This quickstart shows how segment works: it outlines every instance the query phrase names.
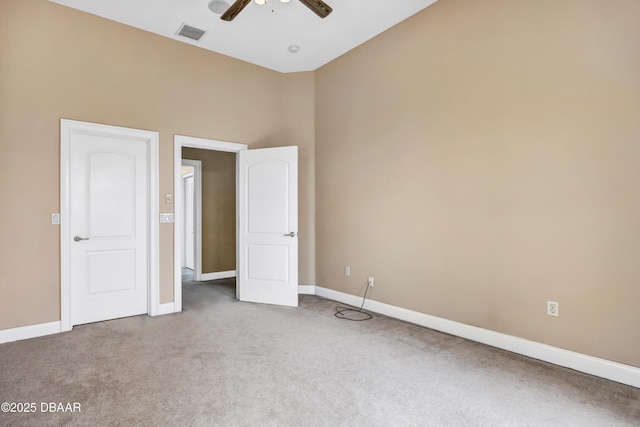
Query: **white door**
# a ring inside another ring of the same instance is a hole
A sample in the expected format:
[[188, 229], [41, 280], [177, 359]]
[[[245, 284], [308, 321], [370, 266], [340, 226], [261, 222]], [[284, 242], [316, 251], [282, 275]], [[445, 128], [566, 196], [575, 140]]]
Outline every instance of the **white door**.
[[298, 265], [297, 158], [297, 146], [238, 151], [238, 263], [237, 292], [239, 300], [245, 301], [294, 306], [298, 306]]
[[71, 132], [69, 146], [69, 180], [70, 202], [69, 210], [70, 296], [71, 325], [75, 325], [140, 314], [148, 313], [149, 249], [148, 245], [149, 227], [148, 221], [149, 185], [148, 163], [149, 153], [148, 141], [116, 133]]
[[185, 258], [184, 267], [193, 270], [195, 269], [194, 263], [195, 233], [194, 190], [194, 176], [193, 174], [184, 178], [184, 220], [185, 228], [184, 232], [185, 240], [185, 248], [184, 246]]

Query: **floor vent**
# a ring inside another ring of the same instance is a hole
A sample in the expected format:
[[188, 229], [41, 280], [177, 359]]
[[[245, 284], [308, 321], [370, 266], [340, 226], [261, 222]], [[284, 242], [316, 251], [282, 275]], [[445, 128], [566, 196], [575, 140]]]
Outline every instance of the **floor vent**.
[[177, 33], [175, 34], [185, 37], [189, 38], [193, 40], [198, 41], [202, 38], [206, 31], [201, 29], [190, 26], [186, 24], [182, 24]]

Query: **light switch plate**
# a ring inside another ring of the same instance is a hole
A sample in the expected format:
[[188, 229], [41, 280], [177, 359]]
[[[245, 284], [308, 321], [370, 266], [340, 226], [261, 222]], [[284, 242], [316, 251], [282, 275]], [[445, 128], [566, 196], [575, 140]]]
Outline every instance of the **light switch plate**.
[[161, 213], [160, 216], [160, 223], [173, 223], [174, 221], [174, 214], [172, 213]]
[[58, 213], [52, 213], [51, 218], [51, 223], [54, 225], [60, 225], [60, 214]]

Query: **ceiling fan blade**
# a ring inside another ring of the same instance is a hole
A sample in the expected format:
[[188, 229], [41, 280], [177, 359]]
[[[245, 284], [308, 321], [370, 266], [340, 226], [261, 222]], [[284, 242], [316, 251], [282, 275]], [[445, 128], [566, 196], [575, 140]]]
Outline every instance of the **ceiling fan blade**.
[[221, 19], [227, 21], [232, 21], [252, 0], [237, 0], [222, 14]]
[[328, 5], [321, 0], [300, 0], [301, 4], [302, 3], [310, 9], [315, 13], [321, 18], [325, 18], [327, 16], [331, 13], [333, 9]]

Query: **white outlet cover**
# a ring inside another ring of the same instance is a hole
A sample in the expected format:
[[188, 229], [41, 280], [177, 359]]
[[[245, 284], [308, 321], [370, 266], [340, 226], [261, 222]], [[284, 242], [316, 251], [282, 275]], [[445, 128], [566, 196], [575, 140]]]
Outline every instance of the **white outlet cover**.
[[172, 213], [161, 213], [160, 216], [160, 223], [173, 223], [174, 221], [174, 214]]
[[551, 316], [559, 316], [559, 303], [555, 301], [547, 301], [547, 314]]

